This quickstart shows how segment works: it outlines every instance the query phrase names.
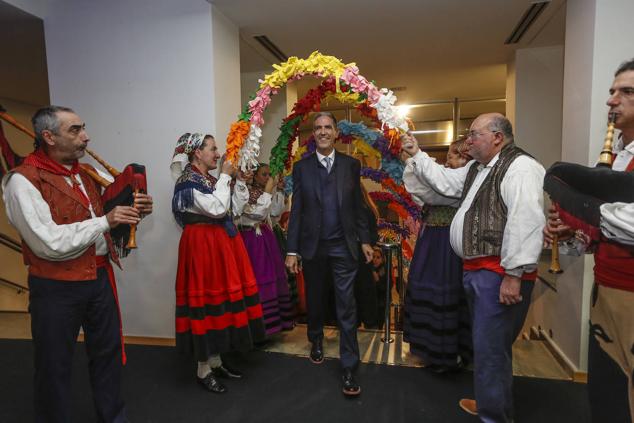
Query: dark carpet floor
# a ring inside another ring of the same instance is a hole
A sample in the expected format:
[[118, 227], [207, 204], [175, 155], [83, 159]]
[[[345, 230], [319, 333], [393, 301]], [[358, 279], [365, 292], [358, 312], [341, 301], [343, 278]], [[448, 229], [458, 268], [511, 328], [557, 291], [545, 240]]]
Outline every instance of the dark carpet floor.
[[[222, 395], [209, 394], [195, 383], [195, 366], [191, 359], [178, 355], [172, 347], [126, 346], [129, 361], [124, 370], [123, 388], [128, 417], [132, 423], [149, 422], [296, 422], [300, 423], [379, 422], [402, 423], [425, 422], [477, 422], [478, 418], [465, 414], [456, 404], [459, 399], [472, 393], [471, 372], [440, 377], [422, 369], [369, 364], [360, 366], [358, 373], [363, 391], [358, 399], [349, 400], [340, 393], [338, 361], [328, 360], [320, 365], [311, 364], [308, 359], [259, 351], [232, 357], [232, 364], [246, 373], [245, 380], [227, 382], [229, 393]], [[585, 385], [562, 381], [517, 377], [514, 383], [517, 422], [570, 422], [579, 423], [590, 422]], [[30, 341], [0, 340], [0, 423], [32, 422], [32, 347]], [[77, 344], [73, 374], [73, 422], [95, 422], [83, 344]]]

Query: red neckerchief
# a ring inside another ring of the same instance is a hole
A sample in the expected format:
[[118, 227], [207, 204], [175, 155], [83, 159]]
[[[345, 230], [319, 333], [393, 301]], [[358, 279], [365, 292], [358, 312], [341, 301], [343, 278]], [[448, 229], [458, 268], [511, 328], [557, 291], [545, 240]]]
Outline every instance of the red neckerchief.
[[71, 179], [73, 189], [78, 195], [84, 205], [88, 208], [90, 207], [90, 200], [81, 188], [79, 180], [77, 178], [80, 169], [78, 161], [75, 161], [70, 169], [68, 169], [59, 163], [53, 160], [41, 149], [37, 149], [26, 157], [23, 163], [29, 165], [33, 166], [39, 169], [45, 170], [56, 175], [67, 177]]

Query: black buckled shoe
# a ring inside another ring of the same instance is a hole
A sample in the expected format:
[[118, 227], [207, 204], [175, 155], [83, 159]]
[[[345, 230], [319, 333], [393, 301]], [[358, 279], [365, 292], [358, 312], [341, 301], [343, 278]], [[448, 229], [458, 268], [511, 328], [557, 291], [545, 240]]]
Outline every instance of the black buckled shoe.
[[243, 378], [243, 374], [239, 371], [230, 367], [225, 364], [218, 367], [212, 368], [212, 374], [217, 377], [228, 379], [239, 379]]
[[342, 378], [343, 386], [342, 390], [344, 395], [351, 397], [358, 396], [361, 392], [361, 388], [359, 384], [355, 380], [351, 369], [344, 369]]
[[206, 390], [211, 392], [221, 394], [226, 392], [227, 388], [220, 382], [214, 377], [213, 373], [210, 372], [208, 375], [203, 378], [197, 378], [198, 383], [202, 385]]
[[319, 340], [314, 342], [313, 341], [310, 353], [310, 361], [315, 364], [320, 364], [323, 362], [324, 358], [323, 351], [322, 340]]

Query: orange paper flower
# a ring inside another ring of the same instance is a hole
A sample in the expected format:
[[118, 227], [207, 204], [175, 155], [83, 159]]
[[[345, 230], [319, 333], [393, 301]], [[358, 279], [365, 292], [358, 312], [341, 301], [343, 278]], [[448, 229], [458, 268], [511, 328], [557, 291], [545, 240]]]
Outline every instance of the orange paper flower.
[[240, 120], [233, 123], [231, 127], [226, 141], [227, 159], [232, 163], [237, 164], [238, 153], [242, 147], [249, 132], [250, 128], [249, 122]]

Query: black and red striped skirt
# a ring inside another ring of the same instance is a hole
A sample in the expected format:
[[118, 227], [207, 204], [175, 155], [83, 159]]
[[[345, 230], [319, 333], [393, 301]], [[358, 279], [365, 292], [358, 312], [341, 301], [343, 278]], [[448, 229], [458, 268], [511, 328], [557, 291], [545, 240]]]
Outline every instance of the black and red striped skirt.
[[257, 284], [244, 243], [240, 235], [229, 237], [222, 226], [215, 224], [191, 224], [185, 226], [180, 241], [178, 267], [176, 278], [176, 343], [179, 350], [185, 352], [193, 352], [198, 361], [206, 361], [210, 355], [236, 350], [243, 351], [251, 349], [254, 343], [264, 339], [265, 333]]

